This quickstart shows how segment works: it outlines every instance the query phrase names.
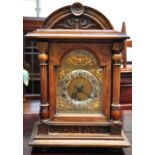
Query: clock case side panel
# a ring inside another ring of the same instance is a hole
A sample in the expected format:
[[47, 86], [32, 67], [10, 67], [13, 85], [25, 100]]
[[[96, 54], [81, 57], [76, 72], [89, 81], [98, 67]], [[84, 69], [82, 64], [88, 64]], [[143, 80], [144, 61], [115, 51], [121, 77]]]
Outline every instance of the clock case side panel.
[[[50, 43], [49, 48], [49, 94], [50, 114], [50, 119], [51, 121], [55, 121], [62, 122], [60, 121], [71, 122], [91, 122], [93, 121], [110, 123], [110, 110], [111, 98], [110, 94], [111, 90], [111, 50], [112, 44], [110, 43], [73, 43], [67, 42], [69, 43], [64, 43], [58, 42], [60, 43]], [[57, 68], [61, 67], [61, 64], [64, 57], [68, 52], [73, 50], [75, 49], [83, 49], [91, 52], [97, 59], [99, 63], [99, 67], [101, 67], [103, 71], [103, 90], [104, 88], [103, 95], [104, 101], [102, 104], [102, 110], [103, 108], [102, 114], [84, 114], [80, 115], [76, 114], [57, 114], [56, 111], [56, 72]]]

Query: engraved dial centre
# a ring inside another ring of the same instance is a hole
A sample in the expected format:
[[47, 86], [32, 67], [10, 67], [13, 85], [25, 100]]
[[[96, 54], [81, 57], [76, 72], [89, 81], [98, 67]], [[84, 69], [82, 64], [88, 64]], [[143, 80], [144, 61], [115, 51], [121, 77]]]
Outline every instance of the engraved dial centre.
[[68, 93], [72, 100], [73, 99], [79, 101], [84, 101], [91, 97], [91, 95], [93, 91], [93, 89], [91, 84], [86, 78], [80, 77], [78, 77], [74, 79], [70, 81], [70, 82], [67, 89], [68, 89]]

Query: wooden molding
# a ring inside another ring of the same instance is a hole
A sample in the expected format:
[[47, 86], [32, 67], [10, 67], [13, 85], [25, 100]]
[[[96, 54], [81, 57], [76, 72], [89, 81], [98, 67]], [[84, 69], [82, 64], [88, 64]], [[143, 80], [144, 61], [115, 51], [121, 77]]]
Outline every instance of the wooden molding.
[[[55, 11], [48, 16], [45, 21], [43, 26], [44, 28], [53, 29], [61, 28], [66, 29], [107, 29], [112, 30], [114, 29], [111, 23], [110, 22], [103, 14], [96, 10], [92, 8], [87, 6], [83, 6], [82, 4], [78, 3], [74, 3], [73, 5], [69, 5], [61, 8]], [[78, 12], [76, 9], [78, 6]]]

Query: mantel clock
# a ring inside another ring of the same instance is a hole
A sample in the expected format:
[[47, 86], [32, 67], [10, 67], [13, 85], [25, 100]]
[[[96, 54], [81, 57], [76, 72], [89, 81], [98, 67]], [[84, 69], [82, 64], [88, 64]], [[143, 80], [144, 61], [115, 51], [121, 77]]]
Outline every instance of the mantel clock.
[[63, 7], [50, 14], [45, 20], [42, 28], [34, 31], [26, 35], [26, 37], [36, 40], [39, 53], [38, 57], [40, 64], [41, 92], [40, 117], [40, 121], [35, 124], [29, 144], [33, 146], [47, 146], [52, 147], [56, 146], [75, 147], [126, 147], [130, 145], [122, 129], [121, 117], [119, 100], [120, 88], [120, 69], [122, 56], [121, 54], [125, 46], [125, 42], [129, 37], [124, 33], [115, 30], [109, 20], [102, 14], [98, 11], [87, 6], [84, 6], [80, 3], [75, 3], [72, 5]]

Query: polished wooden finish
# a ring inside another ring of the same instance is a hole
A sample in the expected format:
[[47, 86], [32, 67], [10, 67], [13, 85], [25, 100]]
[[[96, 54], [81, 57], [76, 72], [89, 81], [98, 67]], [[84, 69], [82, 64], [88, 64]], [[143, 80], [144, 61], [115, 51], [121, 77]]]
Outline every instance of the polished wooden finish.
[[[51, 74], [51, 78], [49, 81], [49, 94], [50, 98], [49, 99], [49, 103], [51, 103], [51, 115], [50, 119], [52, 120], [59, 121], [81, 121], [85, 120], [85, 119], [89, 121], [96, 120], [96, 121], [109, 120], [110, 118], [110, 94], [111, 88], [110, 88], [111, 66], [111, 54], [109, 51], [111, 48], [111, 44], [107, 43], [103, 44], [97, 43], [90, 44], [92, 43], [53, 43], [49, 49], [49, 74]], [[94, 54], [97, 59], [99, 63], [99, 66], [104, 68], [103, 69], [104, 83], [108, 83], [104, 85], [104, 90], [105, 90], [103, 95], [105, 99], [105, 102], [103, 102], [103, 112], [105, 115], [105, 117], [99, 114], [100, 115], [91, 115], [93, 116], [84, 115], [82, 119], [81, 118], [81, 117], [73, 115], [62, 115], [56, 114], [56, 82], [52, 82], [57, 80], [55, 79], [56, 75], [56, 69], [54, 69], [54, 65], [55, 67], [55, 68], [61, 65], [63, 58], [68, 52], [76, 48], [82, 48], [86, 49]], [[103, 51], [104, 48], [104, 53]]]
[[[88, 139], [80, 139], [80, 140], [73, 138], [75, 139], [62, 139], [62, 137], [58, 138], [57, 138], [53, 140], [53, 136], [50, 137], [50, 135], [48, 136], [37, 136], [37, 132], [36, 134], [37, 128], [37, 124], [35, 124], [34, 127], [32, 136], [31, 136], [29, 144], [35, 146], [39, 146], [44, 147], [42, 146], [49, 147], [47, 146], [58, 147], [107, 147], [105, 148], [110, 147], [115, 148], [128, 147], [130, 146], [129, 142], [126, 137], [124, 133], [122, 133], [122, 138], [114, 136], [112, 139], [112, 137], [107, 135], [103, 137], [105, 139], [95, 139], [94, 141], [94, 138], [91, 140], [87, 138]], [[35, 141], [34, 139], [35, 136]]]
[[101, 13], [99, 11], [87, 6], [82, 6], [84, 7], [84, 11], [81, 4], [76, 4], [71, 6], [71, 5], [63, 7], [55, 11], [48, 16], [45, 20], [43, 24], [43, 28], [48, 29], [113, 29], [113, 27], [109, 20]]
[[112, 39], [119, 40], [123, 40], [129, 38], [126, 34], [120, 32], [115, 30], [83, 30], [74, 30], [68, 29], [70, 30], [48, 29], [38, 29], [38, 30], [31, 32], [33, 33], [29, 33], [25, 36], [28, 38], [40, 39], [44, 39], [48, 40], [55, 39], [87, 39], [91, 40], [98, 39], [102, 40], [103, 39], [111, 40]]
[[56, 84], [55, 80], [56, 82], [55, 71], [54, 65], [51, 64], [49, 68], [49, 73], [51, 73], [51, 78], [49, 78], [49, 102], [51, 103], [50, 110], [50, 118], [53, 118], [55, 114], [56, 110]]
[[121, 51], [123, 50], [124, 46], [124, 44], [122, 43], [117, 43], [117, 42], [113, 44], [113, 54], [112, 58], [113, 62], [113, 74], [112, 89], [113, 87], [112, 92], [112, 103], [111, 118], [113, 123], [111, 127], [111, 134], [118, 135], [116, 134], [121, 134], [121, 120], [120, 122], [121, 117], [120, 106], [120, 101], [119, 103], [120, 99], [120, 69], [122, 56]]
[[47, 69], [47, 65], [48, 55], [46, 53], [48, 49], [48, 43], [44, 42], [38, 42], [37, 44], [37, 48], [40, 53], [38, 56], [38, 58], [40, 62], [40, 70], [41, 86], [41, 98], [40, 113], [40, 117], [41, 121], [46, 122], [44, 121], [48, 121], [49, 117], [49, 112], [48, 95], [48, 88], [47, 86], [48, 82]]
[[[39, 55], [41, 79], [41, 99], [40, 122], [36, 123], [33, 130], [30, 142], [29, 144], [33, 146], [78, 147], [120, 147], [128, 147], [129, 144], [122, 130], [122, 126], [120, 108], [120, 69], [122, 56], [122, 52], [125, 47], [125, 40], [130, 38], [127, 35], [121, 32], [114, 30], [109, 20], [98, 12], [93, 9], [88, 7], [84, 7], [79, 2], [74, 4], [60, 9], [49, 16], [45, 21], [42, 29], [39, 29], [27, 34], [26, 37], [36, 40], [38, 49], [41, 54]], [[84, 49], [90, 52], [97, 61], [99, 67], [103, 74], [100, 75], [104, 90], [102, 94], [103, 98], [100, 102], [103, 108], [99, 113], [69, 113], [57, 112], [56, 108], [58, 104], [57, 101], [58, 97], [57, 90], [60, 86], [56, 85], [57, 82], [57, 70], [62, 66], [64, 57], [71, 51], [76, 49]]]

